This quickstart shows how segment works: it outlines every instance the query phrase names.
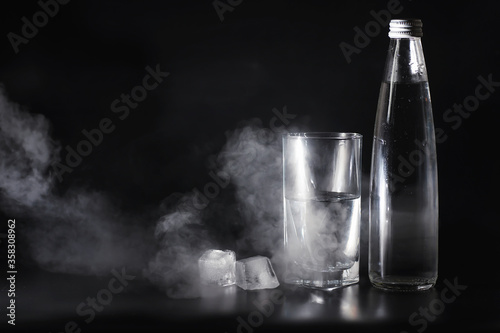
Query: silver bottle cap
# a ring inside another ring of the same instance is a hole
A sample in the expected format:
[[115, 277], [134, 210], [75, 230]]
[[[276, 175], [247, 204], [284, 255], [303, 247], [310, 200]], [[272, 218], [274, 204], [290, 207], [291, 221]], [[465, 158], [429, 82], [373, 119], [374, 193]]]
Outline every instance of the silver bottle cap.
[[422, 27], [423, 25], [420, 19], [391, 19], [389, 26], [389, 34], [388, 34], [390, 38], [402, 38], [419, 37], [423, 37]]

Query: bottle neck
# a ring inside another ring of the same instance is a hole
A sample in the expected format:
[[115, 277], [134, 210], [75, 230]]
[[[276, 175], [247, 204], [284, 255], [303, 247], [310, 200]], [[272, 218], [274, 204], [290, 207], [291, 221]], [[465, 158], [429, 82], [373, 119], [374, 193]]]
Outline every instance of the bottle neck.
[[391, 38], [390, 41], [383, 81], [391, 83], [409, 83], [424, 82], [428, 81], [424, 55], [420, 37], [411, 37], [407, 38]]

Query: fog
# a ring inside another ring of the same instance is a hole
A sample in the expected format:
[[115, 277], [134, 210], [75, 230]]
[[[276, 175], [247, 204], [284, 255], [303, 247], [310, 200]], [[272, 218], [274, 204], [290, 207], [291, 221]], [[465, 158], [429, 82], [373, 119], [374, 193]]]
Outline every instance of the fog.
[[51, 123], [44, 116], [32, 113], [9, 101], [3, 91], [0, 95], [0, 182], [2, 210], [28, 222], [21, 230], [29, 241], [30, 257], [41, 268], [53, 272], [92, 275], [106, 275], [115, 267], [125, 266], [130, 271], [137, 271], [173, 298], [199, 297], [197, 259], [208, 248], [226, 248], [236, 251], [237, 259], [258, 254], [270, 257], [279, 268], [282, 243], [282, 186], [281, 135], [287, 130], [284, 126], [274, 130], [264, 127], [260, 118], [242, 122], [237, 128], [226, 132], [226, 141], [221, 150], [209, 158], [207, 172], [213, 180], [185, 193], [169, 193], [165, 188], [165, 198], [153, 212], [133, 213], [122, 211], [108, 193], [79, 185], [71, 185], [61, 193], [57, 187], [57, 177], [50, 166], [61, 161], [61, 144], [51, 138]]

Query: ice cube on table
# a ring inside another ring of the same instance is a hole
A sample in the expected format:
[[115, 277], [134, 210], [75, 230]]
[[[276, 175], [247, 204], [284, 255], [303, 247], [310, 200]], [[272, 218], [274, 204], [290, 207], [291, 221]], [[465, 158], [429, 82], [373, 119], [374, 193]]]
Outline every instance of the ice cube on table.
[[236, 262], [236, 284], [243, 289], [247, 290], [266, 289], [270, 289], [278, 287], [279, 283], [270, 261], [267, 257], [261, 256], [255, 256], [253, 257], [247, 258]]
[[230, 250], [208, 250], [199, 258], [198, 263], [201, 282], [208, 285], [228, 286], [235, 284], [235, 252]]

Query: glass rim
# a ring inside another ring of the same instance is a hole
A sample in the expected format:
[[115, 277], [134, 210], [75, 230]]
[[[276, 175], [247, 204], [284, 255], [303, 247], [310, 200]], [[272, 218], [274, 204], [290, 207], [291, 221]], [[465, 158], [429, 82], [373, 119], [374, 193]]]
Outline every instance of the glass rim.
[[362, 139], [363, 136], [361, 134], [353, 132], [294, 132], [288, 133], [283, 134], [283, 138], [298, 139], [319, 139], [340, 140], [347, 140]]

